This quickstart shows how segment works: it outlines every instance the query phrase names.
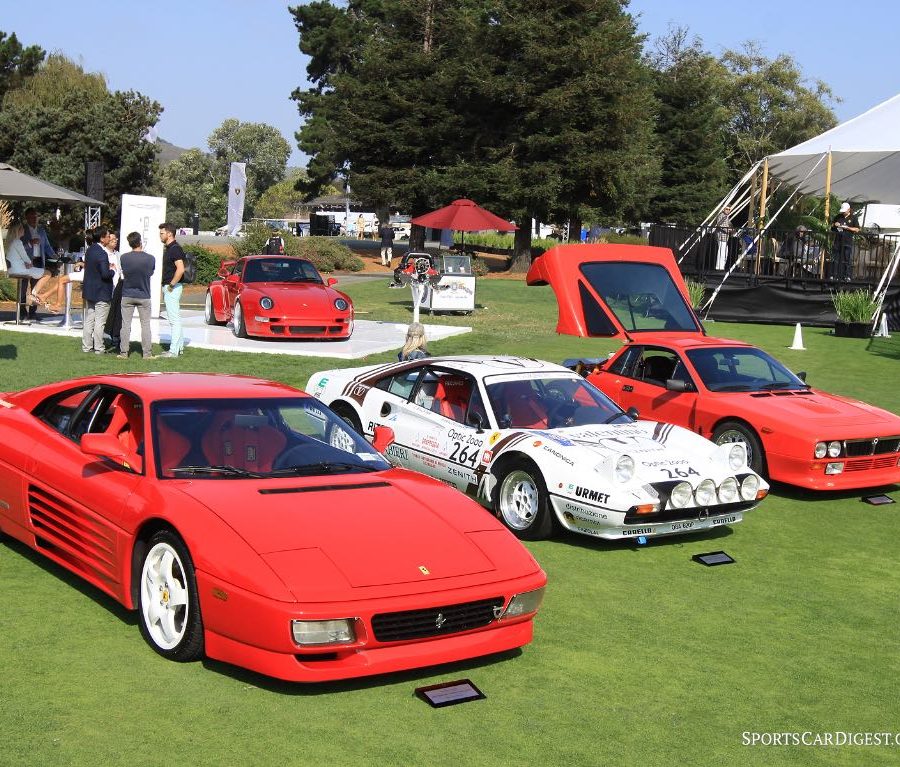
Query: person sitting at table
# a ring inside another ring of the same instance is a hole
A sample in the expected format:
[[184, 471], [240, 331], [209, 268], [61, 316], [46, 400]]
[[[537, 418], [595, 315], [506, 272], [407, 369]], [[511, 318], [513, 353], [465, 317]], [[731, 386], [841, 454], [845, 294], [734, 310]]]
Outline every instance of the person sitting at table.
[[24, 226], [17, 222], [11, 225], [5, 244], [5, 251], [8, 264], [8, 274], [12, 277], [25, 277], [36, 281], [33, 288], [26, 296], [26, 306], [41, 305], [47, 306], [46, 296], [41, 296], [41, 291], [46, 285], [50, 278], [50, 272], [41, 267], [34, 266], [21, 239], [25, 231]]

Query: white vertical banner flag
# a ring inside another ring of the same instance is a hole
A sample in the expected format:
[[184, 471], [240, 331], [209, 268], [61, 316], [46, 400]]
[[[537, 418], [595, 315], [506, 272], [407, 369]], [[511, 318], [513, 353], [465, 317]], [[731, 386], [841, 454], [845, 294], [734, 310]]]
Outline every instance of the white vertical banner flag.
[[[151, 312], [153, 318], [159, 318], [160, 312], [163, 246], [159, 235], [159, 226], [166, 221], [167, 198], [125, 194], [121, 197], [121, 226], [119, 234], [119, 250], [123, 253], [130, 251], [127, 241], [127, 235], [134, 231], [141, 235], [144, 250], [153, 255], [156, 262], [155, 271], [151, 280]], [[132, 332], [132, 338], [139, 338], [139, 333]]]
[[227, 227], [230, 235], [235, 235], [243, 221], [244, 202], [246, 187], [246, 163], [231, 162], [231, 166], [228, 199], [228, 208]]

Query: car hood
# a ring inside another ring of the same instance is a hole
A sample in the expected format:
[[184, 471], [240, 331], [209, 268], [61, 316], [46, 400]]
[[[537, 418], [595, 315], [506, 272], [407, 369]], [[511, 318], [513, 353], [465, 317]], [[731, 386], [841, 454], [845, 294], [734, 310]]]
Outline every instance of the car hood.
[[343, 298], [352, 305], [349, 299], [345, 295], [330, 287], [318, 284], [306, 283], [253, 283], [252, 286], [243, 286], [242, 297], [253, 297], [257, 299], [263, 295], [268, 296], [275, 302], [274, 310], [286, 310], [299, 309], [306, 310], [335, 311], [334, 301], [339, 298]]
[[[492, 516], [454, 490], [401, 469], [372, 474], [276, 480], [194, 481], [183, 490], [210, 508], [241, 536], [276, 572], [296, 595], [318, 587], [305, 582], [338, 578], [348, 586], [356, 588], [457, 578], [493, 572], [511, 557], [518, 561], [518, 575], [538, 569], [528, 553]], [[499, 543], [496, 557], [491, 546], [485, 546], [486, 534]], [[498, 531], [522, 552], [510, 554], [508, 541], [499, 541]]]
[[878, 433], [886, 436], [900, 434], [900, 417], [890, 412], [863, 402], [817, 390], [811, 390], [804, 392], [724, 393], [715, 396], [729, 397], [737, 415], [743, 414], [734, 407], [734, 403], [741, 402], [746, 409], [747, 418], [751, 412], [755, 420], [760, 421], [760, 414], [768, 421], [790, 425], [791, 430], [811, 431], [821, 434], [839, 429], [848, 436], [873, 436], [873, 427], [877, 427]]
[[[554, 463], [570, 481], [612, 479], [615, 460], [625, 453], [634, 459], [636, 468], [635, 481], [641, 483], [672, 480], [672, 470], [678, 467], [691, 467], [697, 470], [697, 477], [713, 476], [719, 478], [732, 474], [725, 465], [723, 452], [708, 440], [681, 427], [647, 421], [638, 421], [629, 423], [606, 425], [594, 425], [530, 431], [525, 442], [532, 453]], [[517, 443], [510, 441], [515, 449], [520, 449]]]

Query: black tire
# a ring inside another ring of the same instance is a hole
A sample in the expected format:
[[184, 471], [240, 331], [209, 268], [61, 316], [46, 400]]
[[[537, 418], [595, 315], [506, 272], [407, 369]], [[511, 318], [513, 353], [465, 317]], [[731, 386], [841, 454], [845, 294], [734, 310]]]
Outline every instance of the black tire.
[[522, 540], [540, 540], [550, 537], [556, 532], [557, 524], [554, 513], [550, 507], [548, 490], [541, 474], [533, 463], [524, 459], [516, 459], [504, 464], [498, 475], [492, 498], [493, 511], [504, 525]]
[[339, 416], [360, 435], [364, 436], [361, 423], [356, 413], [352, 410], [351, 406], [341, 403], [337, 403], [332, 406], [332, 410]]
[[186, 546], [178, 536], [169, 530], [155, 532], [148, 543], [140, 565], [138, 589], [138, 620], [141, 633], [147, 643], [161, 656], [177, 662], [190, 662], [202, 658], [204, 653], [203, 627], [193, 563]]
[[720, 445], [732, 442], [742, 441], [746, 443], [748, 452], [748, 463], [755, 472], [765, 477], [767, 476], [767, 466], [765, 453], [760, 440], [752, 428], [738, 421], [727, 421], [720, 424], [714, 431], [712, 439], [715, 443]]
[[247, 338], [246, 324], [244, 320], [243, 310], [239, 301], [236, 301], [234, 307], [232, 326], [233, 334], [239, 338]]
[[218, 320], [215, 314], [211, 292], [207, 291], [205, 300], [204, 315], [206, 324], [214, 326], [222, 325], [222, 322]]

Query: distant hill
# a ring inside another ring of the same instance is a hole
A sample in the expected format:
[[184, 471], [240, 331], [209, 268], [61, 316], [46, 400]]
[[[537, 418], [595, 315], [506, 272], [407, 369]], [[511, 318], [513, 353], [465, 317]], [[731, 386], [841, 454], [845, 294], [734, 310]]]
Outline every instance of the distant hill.
[[160, 166], [164, 166], [173, 161], [188, 151], [188, 149], [177, 146], [159, 137], [156, 143], [159, 149], [158, 160]]

